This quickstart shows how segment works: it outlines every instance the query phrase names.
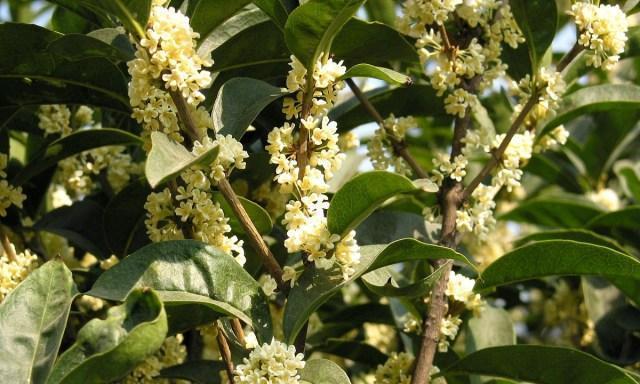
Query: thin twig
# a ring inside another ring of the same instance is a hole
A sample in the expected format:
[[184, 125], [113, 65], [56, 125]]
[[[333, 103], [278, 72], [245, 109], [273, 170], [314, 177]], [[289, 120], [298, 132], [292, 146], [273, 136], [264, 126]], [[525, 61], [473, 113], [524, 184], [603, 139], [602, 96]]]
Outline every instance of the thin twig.
[[217, 329], [217, 337], [216, 337], [220, 353], [225, 364], [225, 368], [227, 373], [229, 382], [233, 382], [234, 374], [234, 365], [232, 359], [231, 351], [227, 340], [223, 333], [222, 328], [216, 325]]
[[[398, 140], [392, 135], [388, 135], [388, 137], [391, 142], [393, 150], [395, 155], [404, 159], [416, 175], [420, 178], [428, 178], [428, 175], [411, 155], [408, 150], [406, 142]], [[384, 123], [384, 119], [375, 107], [352, 79], [346, 79], [345, 81], [363, 107], [383, 129], [386, 129]]]
[[493, 153], [489, 160], [482, 169], [464, 190], [462, 197], [463, 197], [463, 201], [469, 198], [485, 177], [489, 175], [499, 163], [510, 143], [513, 138], [531, 110], [534, 107], [538, 100], [536, 93], [534, 92], [521, 111], [513, 122], [506, 135], [498, 147]]
[[[218, 186], [220, 191], [231, 207], [243, 228], [248, 238], [249, 242], [261, 257], [264, 265], [268, 272], [275, 280], [280, 290], [285, 291], [288, 286], [282, 279], [282, 270], [276, 259], [263, 239], [233, 190], [226, 177], [218, 182]], [[186, 102], [179, 92], [170, 92], [173, 100], [178, 110], [180, 118], [184, 125], [185, 131], [193, 141], [199, 140], [198, 131], [197, 127]]]
[[12, 262], [16, 262], [17, 260], [17, 256], [14, 248], [10, 241], [8, 236], [6, 232], [3, 228], [1, 224], [0, 225], [0, 240], [5, 253], [7, 256], [8, 260]]
[[562, 72], [577, 56], [578, 54], [584, 50], [584, 47], [577, 42], [576, 42], [572, 48], [561, 60], [558, 64], [556, 68], [558, 72]]
[[235, 335], [240, 343], [245, 347], [246, 343], [244, 331], [241, 321], [237, 318], [233, 318], [231, 321], [231, 325]]

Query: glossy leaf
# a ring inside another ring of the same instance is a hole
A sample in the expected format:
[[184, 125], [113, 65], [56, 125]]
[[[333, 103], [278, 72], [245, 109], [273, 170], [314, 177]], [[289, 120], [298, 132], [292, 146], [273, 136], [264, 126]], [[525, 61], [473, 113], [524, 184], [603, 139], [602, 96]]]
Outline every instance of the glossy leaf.
[[391, 267], [387, 267], [374, 270], [362, 276], [362, 280], [368, 289], [379, 296], [386, 297], [408, 297], [413, 298], [427, 295], [435, 283], [441, 278], [443, 269], [442, 267], [438, 269], [428, 276], [410, 284], [402, 285], [394, 281]]
[[139, 363], [160, 348], [166, 337], [167, 329], [167, 319], [162, 303], [156, 293], [151, 290], [138, 289], [131, 292], [122, 305], [110, 308], [106, 319], [92, 319], [78, 333], [75, 343], [60, 356], [47, 383], [54, 384], [86, 382], [97, 383], [111, 382], [122, 378]]
[[304, 369], [300, 373], [301, 384], [350, 384], [350, 380], [344, 371], [335, 363], [329, 360], [323, 359], [314, 359], [306, 362]]
[[30, 383], [39, 384], [45, 382], [57, 356], [67, 321], [72, 301], [77, 292], [71, 273], [61, 260], [53, 260], [36, 269], [16, 288], [8, 295], [0, 305], [0, 361], [0, 371], [2, 375], [2, 381], [9, 383]]
[[640, 86], [629, 84], [603, 84], [582, 88], [563, 97], [554, 117], [544, 124], [541, 134], [544, 134], [556, 127], [567, 122], [580, 115], [596, 111], [610, 110], [637, 109], [640, 104]]
[[265, 341], [271, 339], [271, 323], [268, 304], [259, 284], [240, 266], [234, 258], [211, 246], [192, 240], [180, 240], [152, 244], [140, 249], [101, 275], [88, 294], [111, 300], [123, 300], [134, 288], [147, 287], [155, 290], [166, 305], [178, 305], [195, 304], [205, 306], [218, 313], [238, 317], [253, 327], [259, 339]]
[[589, 228], [596, 229], [609, 229], [616, 228], [634, 230], [638, 230], [638, 225], [640, 218], [640, 205], [632, 205], [634, 206], [629, 206], [617, 211], [604, 213], [594, 218], [585, 225]]
[[527, 44], [533, 73], [537, 72], [543, 57], [549, 48], [555, 36], [558, 22], [558, 13], [555, 1], [541, 0], [515, 0], [510, 2], [510, 5], [515, 18], [526, 40], [525, 44]]
[[347, 70], [345, 74], [339, 78], [343, 80], [356, 77], [372, 78], [381, 80], [391, 84], [404, 85], [410, 85], [412, 81], [410, 77], [401, 73], [392, 70], [387, 68], [379, 67], [369, 64], [357, 64]]
[[280, 30], [284, 31], [285, 24], [288, 17], [288, 10], [285, 6], [283, 0], [254, 0], [254, 4], [262, 10], [266, 14], [270, 17], [273, 22]]
[[307, 269], [299, 278], [296, 284], [290, 293], [284, 313], [283, 328], [285, 339], [291, 344], [304, 324], [312, 313], [328, 300], [343, 287], [353, 281], [364, 273], [393, 264], [413, 260], [431, 260], [447, 258], [459, 260], [466, 260], [463, 256], [448, 248], [434, 245], [425, 244], [413, 239], [403, 239], [389, 245], [372, 245], [360, 247], [361, 257], [360, 263], [355, 267], [355, 272], [345, 280], [339, 267], [335, 266], [328, 270], [318, 269]]
[[238, 140], [242, 137], [246, 130], [259, 114], [267, 105], [288, 93], [287, 91], [269, 84], [263, 81], [249, 78], [234, 78], [224, 84], [220, 89], [214, 104], [212, 113], [214, 128], [222, 135], [231, 135]]
[[624, 253], [626, 252], [615, 240], [584, 229], [573, 229], [569, 230], [553, 230], [534, 233], [517, 240], [514, 245], [518, 247], [534, 242], [549, 240], [570, 240], [598, 245], [611, 248], [617, 251]]
[[519, 345], [515, 346], [503, 346], [484, 349], [473, 353], [461, 359], [445, 369], [442, 373], [447, 376], [478, 374], [522, 381], [539, 384], [564, 384], [568, 383], [583, 384], [635, 384], [634, 380], [621, 369], [580, 351], [566, 348], [528, 345]]
[[330, 55], [332, 42], [344, 25], [356, 12], [365, 0], [310, 0], [297, 8], [290, 14], [285, 26], [285, 40], [290, 50], [311, 73], [317, 61], [321, 54]]
[[119, 145], [140, 145], [143, 141], [138, 137], [125, 131], [114, 129], [103, 128], [99, 129], [81, 130], [59, 139], [49, 144], [38, 154], [34, 158], [11, 182], [15, 185], [20, 185], [30, 180], [34, 177], [52, 167], [56, 166], [58, 162], [66, 158], [88, 150], [106, 146]]
[[165, 133], [155, 131], [151, 133], [152, 147], [147, 159], [145, 166], [145, 174], [150, 185], [154, 188], [176, 177], [183, 171], [191, 167], [198, 165], [209, 165], [214, 161], [220, 151], [216, 145], [197, 157], [180, 144], [171, 140]]
[[215, 29], [225, 21], [230, 18], [242, 8], [251, 2], [251, 0], [191, 0], [195, 5], [188, 4], [192, 10], [190, 17], [190, 23], [194, 31], [200, 34], [200, 42], [204, 41]]
[[553, 196], [549, 197], [541, 197], [524, 202], [512, 210], [500, 216], [500, 220], [507, 220], [534, 224], [544, 226], [566, 228], [578, 228], [583, 227], [585, 223], [602, 213], [602, 210], [594, 204], [582, 198], [570, 199], [572, 198], [561, 196]]
[[147, 22], [151, 8], [152, 0], [78, 0], [80, 4], [98, 13], [113, 15], [119, 18], [127, 30], [133, 33], [137, 33], [139, 37], [143, 35]]
[[348, 182], [333, 196], [327, 215], [328, 227], [332, 234], [346, 235], [383, 203], [390, 198], [399, 194], [416, 191], [417, 189], [410, 180], [400, 175], [383, 171], [374, 171], [359, 175]]
[[[268, 212], [258, 204], [252, 201], [242, 197], [238, 197], [242, 205], [245, 209], [251, 220], [260, 234], [269, 234], [273, 227], [273, 223]], [[228, 202], [224, 198], [221, 193], [217, 192], [213, 194], [214, 201], [218, 202], [225, 214], [225, 217], [229, 218], [229, 225], [234, 233], [244, 234], [245, 230], [239, 221]]]
[[577, 276], [586, 275], [640, 279], [640, 261], [628, 255], [603, 246], [567, 240], [549, 240], [530, 244], [516, 249], [504, 255], [487, 267], [478, 280], [477, 291], [503, 285], [550, 276]]

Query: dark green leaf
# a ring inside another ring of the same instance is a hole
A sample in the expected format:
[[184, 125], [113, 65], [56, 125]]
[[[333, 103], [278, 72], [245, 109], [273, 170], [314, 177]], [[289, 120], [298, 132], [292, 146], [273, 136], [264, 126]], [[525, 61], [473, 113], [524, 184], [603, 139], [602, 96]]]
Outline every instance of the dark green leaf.
[[54, 166], [61, 160], [85, 151], [105, 146], [120, 145], [140, 145], [143, 141], [138, 137], [125, 131], [115, 129], [104, 128], [100, 129], [81, 130], [67, 136], [54, 141], [46, 146], [15, 178], [12, 182], [15, 186], [23, 184], [35, 176]]
[[580, 115], [596, 111], [604, 111], [627, 109], [637, 109], [640, 104], [640, 86], [629, 84], [603, 84], [582, 88], [563, 97], [559, 107], [554, 117], [545, 124], [540, 134], [547, 133], [556, 127], [567, 122]]
[[600, 235], [590, 231], [581, 229], [573, 229], [569, 230], [556, 230], [540, 232], [529, 235], [517, 240], [514, 245], [518, 247], [534, 242], [546, 240], [570, 240], [598, 245], [610, 248], [620, 252], [625, 253], [626, 251], [614, 240], [605, 236]]
[[[312, 352], [319, 352], [329, 354], [350, 360], [362, 364], [369, 366], [373, 368], [380, 364], [384, 364], [387, 360], [388, 356], [375, 347], [360, 341], [332, 338], [327, 339], [321, 344], [313, 348]], [[326, 383], [326, 376], [321, 381], [314, 381], [315, 383], [322, 384]]]
[[381, 80], [391, 84], [404, 85], [410, 85], [412, 81], [410, 77], [401, 73], [392, 70], [387, 68], [379, 67], [370, 64], [366, 64], [358, 64], [348, 69], [347, 72], [339, 79], [345, 79], [357, 77], [372, 78]]
[[345, 184], [333, 197], [327, 214], [328, 228], [331, 233], [344, 236], [357, 227], [363, 220], [388, 199], [402, 193], [415, 192], [417, 189], [410, 180], [403, 176], [385, 171], [374, 171], [359, 175]]
[[246, 130], [259, 114], [267, 105], [288, 93], [287, 91], [273, 86], [263, 81], [249, 78], [234, 78], [224, 84], [220, 89], [214, 104], [212, 114], [214, 126], [219, 133], [223, 135], [231, 135], [238, 140], [242, 137]]
[[528, 345], [518, 345], [487, 348], [473, 353], [456, 362], [442, 372], [446, 376], [478, 374], [541, 384], [564, 384], [568, 383], [581, 384], [635, 384], [634, 380], [621, 369], [580, 351], [566, 348]]
[[190, 15], [190, 23], [194, 31], [200, 34], [200, 42], [204, 41], [215, 28], [219, 26], [225, 21], [229, 19], [241, 9], [251, 2], [251, 0], [190, 0], [194, 2], [193, 10]]
[[146, 232], [146, 228], [144, 222], [147, 213], [144, 207], [148, 196], [151, 192], [149, 186], [142, 180], [135, 180], [116, 195], [108, 204], [105, 208], [103, 218], [106, 242], [109, 246], [111, 251], [121, 259], [131, 252], [135, 251], [149, 242]]
[[500, 220], [506, 220], [529, 223], [544, 226], [566, 228], [578, 228], [583, 227], [585, 223], [602, 213], [602, 210], [592, 203], [583, 198], [578, 197], [573, 199], [563, 196], [552, 197], [542, 197], [527, 201], [510, 211], [500, 216]]
[[375, 251], [377, 255], [374, 261], [369, 268], [369, 271], [406, 261], [448, 259], [457, 261], [473, 267], [473, 264], [463, 255], [447, 247], [431, 244], [424, 243], [414, 239], [407, 238], [395, 241], [389, 244], [371, 245], [365, 248], [371, 251]]
[[71, 273], [61, 260], [52, 260], [34, 271], [14, 290], [8, 295], [0, 305], [0, 361], [0, 370], [4, 383], [30, 383], [39, 384], [45, 382], [56, 358], [61, 343], [72, 301], [77, 292]]
[[283, 32], [288, 16], [288, 11], [285, 6], [282, 0], [253, 0], [254, 4], [270, 17], [274, 24]]
[[167, 305], [198, 304], [208, 307], [216, 312], [237, 317], [252, 325], [260, 340], [266, 341], [271, 339], [271, 323], [268, 304], [259, 284], [240, 266], [234, 258], [211, 246], [192, 240], [182, 240], [158, 243], [149, 245], [132, 254], [113, 267], [102, 274], [88, 294], [111, 300], [123, 300], [134, 288], [147, 287], [153, 288]]
[[334, 362], [324, 359], [314, 359], [306, 362], [305, 367], [300, 373], [301, 382], [305, 384], [350, 384], [350, 380], [344, 371]]
[[125, 61], [132, 60], [135, 56], [135, 50], [127, 35], [117, 28], [105, 28], [101, 29], [95, 30], [86, 35], [105, 42], [119, 51], [119, 56]]
[[108, 258], [111, 254], [104, 238], [102, 229], [103, 225], [102, 219], [103, 213], [103, 207], [96, 202], [90, 199], [86, 199], [76, 202], [70, 206], [64, 206], [51, 211], [47, 213], [34, 224], [34, 229], [53, 233], [68, 239], [71, 244], [80, 248], [102, 259]]
[[333, 40], [347, 22], [356, 12], [365, 0], [310, 0], [297, 8], [290, 14], [285, 26], [285, 40], [290, 50], [311, 73], [321, 55], [330, 55]]
[[386, 267], [371, 271], [361, 277], [364, 283], [369, 290], [378, 295], [384, 297], [408, 297], [412, 298], [417, 297], [424, 296], [430, 292], [432, 287], [440, 279], [444, 266], [438, 269], [428, 276], [410, 284], [402, 285], [395, 282], [394, 278], [393, 267]]
[[[260, 234], [269, 234], [273, 227], [273, 223], [268, 212], [258, 204], [241, 196], [239, 199], [254, 225]], [[245, 234], [245, 231], [234, 212], [229, 204], [224, 198], [221, 193], [214, 193], [213, 199], [219, 203], [227, 218], [229, 218], [229, 224], [233, 232], [241, 234]]]
[[80, 4], [97, 13], [101, 13], [107, 15], [113, 15], [118, 18], [129, 32], [137, 34], [140, 37], [144, 36], [147, 23], [152, 4], [152, 0], [77, 0]]
[[219, 152], [218, 146], [214, 146], [199, 156], [193, 154], [180, 144], [173, 141], [164, 133], [155, 131], [151, 135], [152, 147], [147, 159], [145, 166], [145, 174], [150, 185], [154, 188], [174, 178], [185, 170], [194, 166], [201, 165], [205, 166], [211, 164], [216, 158]]
[[525, 38], [528, 47], [529, 55], [532, 65], [532, 73], [536, 73], [541, 64], [542, 59], [549, 48], [555, 36], [558, 22], [558, 13], [555, 1], [543, 0], [515, 0], [510, 2], [510, 5], [515, 18]]
[[218, 384], [222, 383], [219, 373], [225, 369], [224, 362], [215, 360], [195, 360], [193, 361], [188, 361], [182, 364], [162, 369], [158, 377], [163, 378], [187, 380], [196, 384]]
[[604, 213], [594, 218], [585, 225], [589, 228], [596, 229], [609, 228], [607, 229], [616, 228], [634, 230], [638, 230], [638, 223], [640, 223], [640, 205], [635, 205], [633, 206], [629, 206], [620, 210], [612, 212]]
[[158, 295], [151, 290], [138, 289], [131, 292], [124, 304], [110, 308], [106, 319], [92, 319], [78, 333], [76, 341], [58, 360], [47, 383], [51, 384], [64, 383], [105, 383], [114, 381], [122, 378], [139, 363], [160, 348], [165, 339], [167, 331], [167, 323], [165, 311]]
[[488, 266], [477, 281], [476, 289], [481, 290], [503, 285], [550, 276], [570, 276], [588, 275], [618, 278], [617, 277], [640, 279], [640, 262], [634, 258], [628, 255], [603, 246], [567, 240], [549, 240], [530, 244], [516, 249], [506, 254]]

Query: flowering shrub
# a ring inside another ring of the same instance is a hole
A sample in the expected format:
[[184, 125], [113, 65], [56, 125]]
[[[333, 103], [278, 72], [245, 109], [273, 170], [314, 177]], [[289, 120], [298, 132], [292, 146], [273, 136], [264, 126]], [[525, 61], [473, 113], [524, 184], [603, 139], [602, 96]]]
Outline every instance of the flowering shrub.
[[508, 382], [555, 384], [634, 384], [640, 376], [640, 169], [638, 1], [462, 0], [103, 0], [0, 1], [0, 381], [10, 383], [79, 383], [396, 384]]

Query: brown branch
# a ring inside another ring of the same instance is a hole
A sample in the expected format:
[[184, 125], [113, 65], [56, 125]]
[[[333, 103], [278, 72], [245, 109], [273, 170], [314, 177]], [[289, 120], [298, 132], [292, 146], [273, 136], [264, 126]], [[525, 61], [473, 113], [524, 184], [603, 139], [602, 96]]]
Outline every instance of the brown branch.
[[239, 342], [240, 342], [244, 347], [246, 343], [244, 331], [241, 321], [237, 318], [232, 318], [231, 323], [232, 328]]
[[489, 160], [482, 169], [464, 190], [462, 197], [463, 201], [469, 198], [485, 177], [489, 175], [497, 166], [513, 138], [531, 110], [536, 104], [538, 100], [536, 92], [534, 92], [521, 111], [513, 122], [504, 138], [497, 149], [493, 153]]
[[234, 379], [234, 365], [232, 359], [231, 351], [227, 340], [223, 333], [222, 329], [216, 325], [217, 329], [217, 337], [216, 337], [220, 353], [222, 357], [225, 364], [225, 369], [227, 373], [229, 382], [232, 383]]
[[16, 262], [17, 260], [17, 256], [15, 252], [15, 250], [10, 241], [8, 235], [4, 229], [3, 228], [1, 224], [0, 225], [0, 239], [4, 252], [7, 256], [8, 260], [12, 262]]
[[577, 42], [576, 42], [572, 48], [561, 60], [558, 64], [556, 68], [558, 72], [562, 72], [577, 56], [579, 54], [584, 50], [584, 47]]
[[[408, 150], [406, 142], [399, 140], [389, 133], [388, 137], [391, 142], [393, 150], [395, 155], [404, 159], [416, 175], [420, 178], [428, 178], [428, 175], [411, 155]], [[345, 81], [363, 107], [384, 130], [385, 128], [384, 119], [368, 98], [355, 83], [352, 79], [346, 79]]]
[[[230, 205], [241, 224], [248, 238], [249, 242], [261, 257], [264, 265], [269, 273], [276, 281], [280, 290], [285, 291], [289, 287], [282, 279], [282, 269], [258, 231], [226, 178], [224, 178], [218, 182], [219, 190]], [[198, 130], [192, 115], [186, 102], [180, 93], [171, 91], [170, 94], [178, 110], [180, 118], [183, 123], [185, 131], [193, 141], [199, 140]]]
[[309, 153], [313, 150], [310, 148], [309, 133], [306, 127], [302, 124], [302, 120], [308, 117], [310, 114], [313, 103], [313, 97], [315, 89], [315, 84], [313, 79], [312, 72], [307, 72], [306, 85], [304, 92], [303, 101], [299, 121], [299, 134], [296, 155], [296, 159], [299, 170], [299, 177], [300, 181], [304, 177], [309, 158]]

